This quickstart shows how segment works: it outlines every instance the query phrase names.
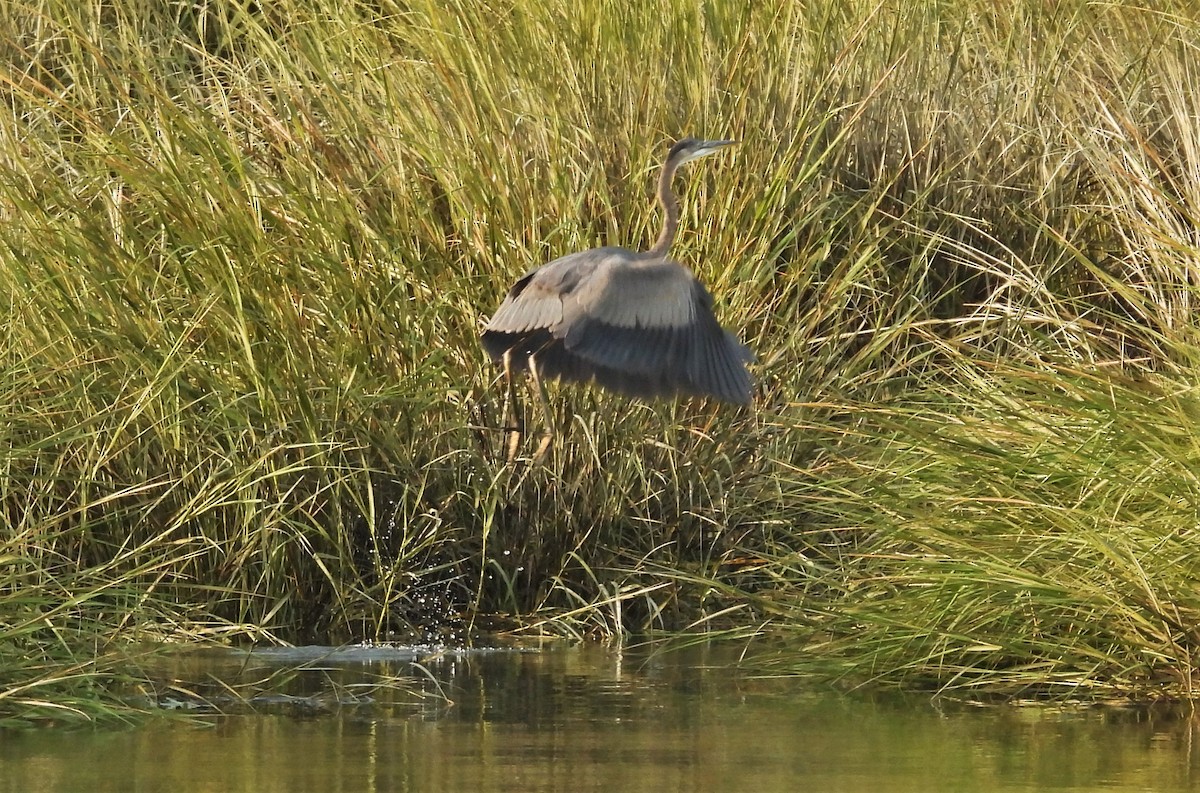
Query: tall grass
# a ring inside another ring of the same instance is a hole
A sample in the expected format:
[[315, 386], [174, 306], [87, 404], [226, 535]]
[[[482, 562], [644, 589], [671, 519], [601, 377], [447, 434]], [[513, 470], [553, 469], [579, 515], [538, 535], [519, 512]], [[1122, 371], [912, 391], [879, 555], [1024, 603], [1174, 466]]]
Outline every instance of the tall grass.
[[[0, 13], [5, 121], [0, 127], [0, 275], [8, 306], [0, 339], [5, 529], [42, 580], [110, 581], [132, 597], [87, 630], [109, 643], [126, 622], [304, 641], [464, 637], [471, 628], [527, 622], [579, 636], [656, 628], [769, 627], [806, 648], [773, 660], [780, 668], [930, 687], [1189, 695], [1192, 491], [1199, 115], [1193, 90], [1198, 18], [1184, 2], [1139, 9], [1091, 3], [665, 3], [314, 2], [184, 4], [11, 2]], [[544, 464], [505, 465], [498, 419], [501, 391], [475, 340], [481, 322], [518, 274], [561, 253], [598, 244], [646, 245], [658, 233], [649, 190], [665, 143], [686, 133], [743, 139], [733, 156], [696, 166], [683, 181], [685, 228], [675, 250], [718, 294], [720, 314], [759, 354], [761, 390], [754, 414], [689, 403], [645, 406], [582, 388], [553, 390], [565, 436]], [[15, 614], [29, 591], [15, 579], [3, 591]], [[0, 646], [17, 635], [4, 608]]]
[[1196, 389], [1060, 365], [1037, 370], [1024, 366], [983, 366], [902, 406], [858, 406], [859, 421], [823, 459], [819, 474], [796, 472], [784, 490], [808, 496], [814, 516], [809, 545], [821, 553], [782, 551], [763, 565], [811, 582], [807, 591], [773, 589], [755, 594], [766, 611], [811, 645], [806, 652], [771, 658], [768, 666], [835, 677], [852, 685], [879, 684], [952, 690], [959, 694], [1139, 698], [1193, 696], [1197, 608], [1194, 512], [1200, 493], [1194, 432]]

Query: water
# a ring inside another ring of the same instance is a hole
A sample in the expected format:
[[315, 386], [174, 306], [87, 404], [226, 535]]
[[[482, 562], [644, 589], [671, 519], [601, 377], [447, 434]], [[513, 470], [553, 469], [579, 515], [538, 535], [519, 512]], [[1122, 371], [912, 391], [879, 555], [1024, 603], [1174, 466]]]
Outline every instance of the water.
[[[254, 713], [206, 716], [206, 726], [166, 720], [124, 730], [46, 731], [0, 736], [0, 791], [252, 791], [260, 793], [303, 791], [737, 791], [1173, 791], [1200, 788], [1193, 714], [1176, 710], [935, 707], [925, 699], [877, 700], [816, 691], [799, 682], [741, 680], [717, 650], [659, 656], [587, 646], [524, 652], [447, 654], [424, 661], [429, 673], [414, 694], [360, 686], [374, 675], [412, 673], [410, 652], [378, 650], [320, 661], [303, 651], [251, 657], [195, 653], [179, 660], [170, 673], [179, 681], [199, 681], [209, 674], [228, 680], [261, 680]], [[268, 679], [268, 672], [307, 661], [321, 670]], [[217, 700], [222, 689], [209, 686], [207, 695]]]

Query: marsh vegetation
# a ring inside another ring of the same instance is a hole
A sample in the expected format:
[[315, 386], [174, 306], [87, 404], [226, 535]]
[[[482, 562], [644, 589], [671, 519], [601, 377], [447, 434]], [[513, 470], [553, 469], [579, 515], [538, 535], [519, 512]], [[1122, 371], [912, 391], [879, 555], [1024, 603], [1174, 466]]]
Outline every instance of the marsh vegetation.
[[[182, 3], [18, 0], [0, 8], [4, 122], [0, 126], [0, 275], [5, 303], [0, 349], [0, 724], [121, 713], [116, 695], [144, 641], [370, 641], [453, 638], [494, 626], [600, 638], [650, 630], [747, 638], [763, 669], [856, 685], [913, 687], [967, 696], [1187, 698], [1200, 646], [1197, 282], [1200, 265], [1200, 16], [1191, 3], [1002, 2], [600, 3], [461, 0]], [[718, 316], [758, 354], [756, 409], [738, 412], [701, 402], [643, 404], [582, 387], [551, 389], [565, 437], [539, 465], [506, 465], [497, 428], [502, 390], [477, 341], [481, 323], [517, 275], [560, 254], [603, 243], [646, 248], [658, 233], [651, 186], [666, 143], [685, 134], [742, 139], [734, 154], [679, 181], [685, 209], [674, 256], [697, 270], [717, 299]]]

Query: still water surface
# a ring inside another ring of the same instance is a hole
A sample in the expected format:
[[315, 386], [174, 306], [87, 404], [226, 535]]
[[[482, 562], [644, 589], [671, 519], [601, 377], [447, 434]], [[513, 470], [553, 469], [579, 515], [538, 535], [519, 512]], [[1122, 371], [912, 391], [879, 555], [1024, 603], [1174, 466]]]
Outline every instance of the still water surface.
[[[263, 698], [252, 713], [205, 716], [204, 726], [171, 719], [125, 730], [36, 732], [0, 736], [0, 791], [255, 791], [672, 791], [1174, 791], [1200, 788], [1193, 731], [1197, 718], [1187, 711], [936, 706], [926, 700], [882, 701], [818, 691], [799, 682], [753, 681], [734, 675], [717, 650], [659, 655], [586, 646], [517, 652], [448, 654], [423, 661], [430, 676], [414, 683], [423, 698], [355, 687], [375, 674], [410, 674], [406, 653], [325, 658], [311, 670], [271, 684], [305, 695], [302, 699]], [[313, 659], [302, 652], [261, 656], [189, 655], [170, 671], [177, 680], [239, 679]]]

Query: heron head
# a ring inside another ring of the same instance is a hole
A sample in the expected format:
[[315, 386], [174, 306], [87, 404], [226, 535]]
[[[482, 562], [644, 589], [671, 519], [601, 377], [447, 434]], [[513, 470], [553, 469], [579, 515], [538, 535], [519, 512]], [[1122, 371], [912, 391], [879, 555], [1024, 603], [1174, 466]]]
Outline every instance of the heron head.
[[738, 142], [733, 140], [703, 140], [692, 138], [684, 138], [675, 143], [671, 148], [666, 161], [670, 162], [674, 161], [677, 166], [717, 152]]

